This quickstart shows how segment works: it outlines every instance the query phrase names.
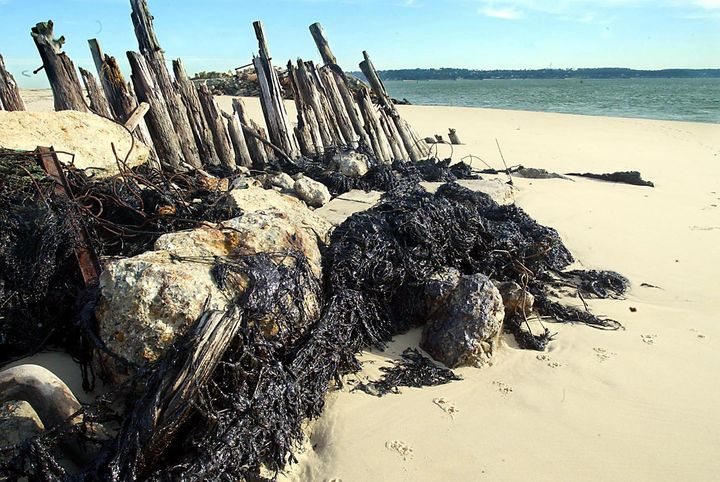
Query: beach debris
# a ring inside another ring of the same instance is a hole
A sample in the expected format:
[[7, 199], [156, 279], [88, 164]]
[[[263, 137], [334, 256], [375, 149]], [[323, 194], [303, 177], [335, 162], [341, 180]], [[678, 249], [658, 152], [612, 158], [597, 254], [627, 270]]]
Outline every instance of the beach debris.
[[298, 197], [312, 207], [321, 207], [330, 201], [331, 197], [330, 193], [325, 185], [310, 178], [302, 176], [294, 181], [294, 190]]
[[[21, 400], [9, 400], [0, 402], [0, 448], [12, 446], [17, 446], [41, 434], [45, 429], [44, 425], [33, 408], [27, 401]], [[0, 451], [0, 462], [11, 460], [13, 456], [12, 452], [8, 454]]]
[[14, 78], [6, 69], [3, 57], [0, 53], [0, 110], [13, 111], [24, 111], [26, 109], [17, 84]]
[[461, 145], [462, 143], [456, 131], [457, 130], [453, 128], [449, 128], [448, 138], [449, 138], [451, 144], [456, 145]]
[[408, 387], [419, 388], [429, 386], [438, 386], [463, 379], [449, 369], [439, 366], [423, 355], [416, 348], [407, 348], [401, 355], [400, 359], [394, 362], [393, 366], [380, 368], [384, 375], [378, 380], [370, 380], [366, 383], [359, 384], [355, 389], [380, 397], [390, 393], [399, 394], [399, 387]]
[[638, 171], [621, 171], [619, 172], [607, 173], [603, 174], [585, 173], [568, 173], [567, 176], [574, 176], [583, 177], [610, 182], [627, 184], [639, 186], [654, 187], [654, 183], [644, 180]]
[[513, 388], [507, 384], [501, 381], [493, 381], [492, 383], [502, 395], [506, 397], [510, 395], [513, 391]]
[[501, 296], [489, 278], [481, 274], [459, 277], [458, 284], [446, 295], [444, 303], [445, 309], [437, 310], [424, 327], [420, 346], [436, 360], [441, 362], [450, 368], [465, 366], [481, 366], [490, 362], [498, 345], [505, 313]]
[[544, 169], [531, 167], [527, 168], [522, 166], [517, 166], [514, 168], [510, 168], [510, 172], [517, 177], [525, 178], [530, 179], [561, 179], [572, 180], [558, 173], [550, 172]]

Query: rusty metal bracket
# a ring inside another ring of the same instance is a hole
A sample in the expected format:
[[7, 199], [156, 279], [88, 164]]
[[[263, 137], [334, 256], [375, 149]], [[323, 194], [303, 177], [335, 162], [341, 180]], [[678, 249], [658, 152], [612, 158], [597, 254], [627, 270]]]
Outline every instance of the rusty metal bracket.
[[[71, 214], [71, 222], [81, 242], [75, 249], [75, 253], [81, 273], [86, 287], [97, 286], [101, 270], [100, 264], [97, 256], [90, 242], [89, 234], [79, 219], [78, 212]], [[36, 151], [38, 163], [55, 182], [55, 194], [72, 199], [72, 195], [61, 164], [53, 148], [41, 147], [37, 147]]]

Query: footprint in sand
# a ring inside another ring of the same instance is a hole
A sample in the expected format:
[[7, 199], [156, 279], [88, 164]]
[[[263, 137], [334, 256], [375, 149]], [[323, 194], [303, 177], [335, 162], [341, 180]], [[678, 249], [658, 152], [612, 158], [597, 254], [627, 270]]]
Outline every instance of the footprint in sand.
[[403, 460], [407, 460], [413, 458], [413, 450], [411, 446], [402, 441], [395, 440], [393, 441], [388, 441], [385, 445], [387, 449], [397, 452], [401, 456], [403, 457]]
[[507, 396], [511, 393], [513, 392], [513, 388], [503, 382], [499, 381], [494, 381], [491, 383], [496, 386], [498, 390], [502, 395]]
[[653, 345], [655, 340], [657, 337], [657, 335], [641, 335], [641, 338], [644, 343], [649, 345]]
[[600, 361], [603, 362], [617, 355], [617, 353], [610, 352], [606, 349], [601, 347], [596, 347], [592, 349], [594, 350], [596, 354]]
[[549, 355], [541, 354], [536, 357], [539, 361], [546, 362], [547, 362], [547, 366], [551, 367], [552, 368], [558, 368], [562, 366], [563, 365], [559, 363], [554, 361]]
[[450, 401], [442, 397], [433, 399], [433, 403], [445, 412], [450, 415], [451, 418], [453, 418], [454, 414], [458, 413], [459, 409]]

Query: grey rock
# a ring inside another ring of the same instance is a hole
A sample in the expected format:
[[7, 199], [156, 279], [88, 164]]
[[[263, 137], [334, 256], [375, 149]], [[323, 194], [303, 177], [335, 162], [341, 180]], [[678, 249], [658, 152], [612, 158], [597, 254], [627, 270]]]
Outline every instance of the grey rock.
[[[45, 427], [36, 412], [28, 402], [13, 400], [0, 403], [0, 447], [4, 447], [19, 444], [40, 434], [44, 431]], [[4, 456], [0, 455], [0, 461], [3, 461]], [[12, 454], [8, 454], [7, 461]]]
[[369, 169], [367, 156], [363, 154], [352, 151], [348, 152], [339, 152], [332, 158], [331, 167], [340, 173], [346, 176], [356, 178], [362, 177], [367, 173]]
[[289, 190], [293, 190], [295, 182], [291, 176], [285, 173], [279, 173], [269, 178], [270, 183], [274, 186], [282, 189]]
[[304, 201], [310, 206], [317, 208], [321, 207], [330, 201], [331, 196], [326, 186], [323, 184], [306, 177], [303, 177], [296, 180], [294, 184], [294, 189], [299, 198]]
[[533, 295], [525, 290], [518, 284], [514, 282], [506, 282], [492, 281], [500, 293], [502, 297], [506, 315], [511, 315], [516, 313], [528, 316], [532, 313], [535, 299]]
[[456, 286], [452, 288], [455, 281], [455, 273], [447, 273], [444, 279], [439, 280], [436, 288], [429, 287], [438, 293], [438, 303], [443, 308], [435, 311], [424, 328], [420, 346], [436, 360], [451, 368], [463, 366], [480, 366], [490, 361], [498, 345], [504, 318], [504, 308], [501, 296], [490, 279], [481, 274], [460, 276]]

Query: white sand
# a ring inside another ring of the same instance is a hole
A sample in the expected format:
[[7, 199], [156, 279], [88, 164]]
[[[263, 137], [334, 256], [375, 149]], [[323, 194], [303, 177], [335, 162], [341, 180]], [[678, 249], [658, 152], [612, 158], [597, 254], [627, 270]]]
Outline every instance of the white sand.
[[[458, 370], [466, 380], [435, 388], [404, 389], [402, 394], [378, 399], [362, 393], [338, 392], [330, 397], [327, 410], [313, 430], [313, 449], [301, 456], [301, 463], [287, 474], [291, 480], [378, 480], [712, 480], [720, 473], [720, 388], [716, 379], [720, 366], [718, 301], [720, 248], [720, 125], [461, 108], [406, 106], [401, 111], [423, 137], [455, 128], [467, 145], [455, 148], [455, 160], [472, 152], [499, 169], [501, 164], [494, 138], [499, 140], [507, 161], [560, 172], [638, 170], [657, 185], [654, 189], [584, 180], [517, 180], [517, 203], [540, 222], [556, 228], [583, 268], [615, 269], [629, 278], [633, 285], [626, 301], [590, 301], [595, 312], [622, 321], [626, 331], [605, 333], [582, 325], [549, 327], [559, 335], [542, 360], [538, 353], [516, 349], [508, 337], [492, 368]], [[377, 368], [419, 340], [418, 331], [399, 337], [386, 353], [365, 353], [366, 373], [377, 375]], [[432, 401], [441, 397], [458, 410], [452, 417]], [[257, 100], [246, 99], [251, 116], [259, 122], [262, 118]], [[659, 289], [640, 287], [642, 282], [663, 287]]]

